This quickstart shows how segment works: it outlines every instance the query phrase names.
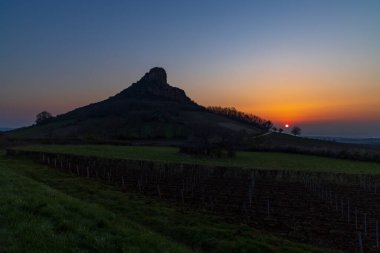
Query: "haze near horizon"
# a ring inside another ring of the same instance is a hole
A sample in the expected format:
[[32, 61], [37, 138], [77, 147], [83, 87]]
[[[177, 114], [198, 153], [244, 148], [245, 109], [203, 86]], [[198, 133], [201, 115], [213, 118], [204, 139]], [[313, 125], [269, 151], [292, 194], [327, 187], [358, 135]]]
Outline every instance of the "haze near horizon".
[[242, 111], [255, 114], [273, 121], [278, 127], [286, 124], [301, 126], [304, 135], [324, 135], [380, 137], [380, 14], [380, 1], [361, 1], [195, 1], [190, 2], [174, 1], [54, 1], [1, 1], [0, 6], [0, 127], [19, 127], [32, 124], [37, 113], [46, 110], [57, 115], [87, 104], [103, 100], [121, 91], [137, 80], [153, 66], [162, 66], [168, 71], [168, 82], [185, 90], [188, 96], [201, 105], [233, 106]]

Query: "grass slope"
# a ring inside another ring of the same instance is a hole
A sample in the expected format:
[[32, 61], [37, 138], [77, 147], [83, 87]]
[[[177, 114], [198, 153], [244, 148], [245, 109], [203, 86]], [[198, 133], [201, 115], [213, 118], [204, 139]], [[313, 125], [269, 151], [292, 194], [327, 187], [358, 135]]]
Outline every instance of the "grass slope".
[[257, 252], [328, 252], [263, 234], [245, 225], [227, 224], [217, 217], [192, 212], [168, 203], [160, 202], [141, 196], [120, 192], [116, 188], [99, 182], [88, 180], [59, 172], [29, 161], [8, 158], [0, 154], [0, 229], [0, 252], [7, 252]]
[[120, 146], [92, 145], [37, 145], [35, 146], [19, 147], [23, 150], [40, 151], [56, 153], [75, 154], [87, 156], [96, 156], [112, 158], [159, 161], [168, 162], [186, 163], [208, 165], [234, 166], [241, 167], [267, 169], [280, 169], [291, 170], [314, 171], [340, 173], [365, 174], [380, 174], [380, 163], [353, 161], [306, 155], [268, 152], [238, 152], [234, 158], [211, 158], [197, 157], [179, 154], [177, 148], [163, 147]]
[[0, 187], [1, 191], [0, 200], [0, 252], [7, 252], [192, 252], [187, 248], [145, 228], [128, 219], [124, 219], [111, 211], [99, 205], [85, 202], [66, 194], [47, 185], [20, 174], [14, 169], [15, 165], [19, 169], [33, 169], [33, 167], [23, 164], [19, 166], [15, 163], [10, 163], [1, 158], [0, 165]]

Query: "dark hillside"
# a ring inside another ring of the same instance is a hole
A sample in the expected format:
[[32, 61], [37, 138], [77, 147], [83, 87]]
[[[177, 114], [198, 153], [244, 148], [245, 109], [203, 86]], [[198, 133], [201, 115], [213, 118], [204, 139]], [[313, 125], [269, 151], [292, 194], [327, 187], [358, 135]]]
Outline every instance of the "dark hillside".
[[12, 131], [6, 135], [11, 139], [52, 139], [75, 139], [85, 141], [115, 141], [157, 139], [186, 139], [192, 132], [194, 124], [232, 131], [244, 131], [250, 134], [260, 134], [263, 130], [249, 124], [235, 120], [225, 116], [216, 114], [197, 104], [189, 98], [183, 90], [168, 84], [165, 70], [157, 67], [152, 69], [138, 81], [116, 95], [100, 102], [88, 105], [50, 119], [48, 122]]

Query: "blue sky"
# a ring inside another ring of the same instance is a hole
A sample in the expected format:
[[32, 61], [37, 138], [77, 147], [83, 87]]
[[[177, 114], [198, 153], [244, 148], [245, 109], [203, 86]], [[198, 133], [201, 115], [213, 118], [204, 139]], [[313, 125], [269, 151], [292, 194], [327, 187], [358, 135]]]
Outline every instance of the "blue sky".
[[[373, 95], [380, 91], [380, 1], [303, 1], [299, 0], [279, 1], [89, 1], [38, 1], [2, 0], [0, 4], [0, 126], [18, 127], [31, 124], [39, 111], [46, 110], [59, 114], [83, 105], [103, 99], [118, 92], [137, 80], [151, 67], [162, 66], [167, 70], [170, 83], [184, 89], [196, 101], [204, 105], [234, 106], [241, 110], [271, 119], [280, 125], [287, 122], [304, 126], [305, 133], [313, 134], [338, 133], [336, 125], [352, 128], [349, 135], [380, 135], [380, 110], [380, 101]], [[355, 108], [351, 115], [347, 113], [347, 107]]]

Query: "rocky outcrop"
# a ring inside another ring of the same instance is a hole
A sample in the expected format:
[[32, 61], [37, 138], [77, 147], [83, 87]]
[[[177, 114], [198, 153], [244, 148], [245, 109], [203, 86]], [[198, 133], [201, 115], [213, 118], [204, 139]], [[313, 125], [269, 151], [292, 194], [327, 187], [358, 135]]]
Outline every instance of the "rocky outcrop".
[[182, 103], [187, 104], [196, 105], [186, 94], [182, 89], [172, 86], [167, 83], [167, 75], [165, 69], [158, 67], [153, 68], [147, 73], [137, 82], [132, 84], [132, 85], [115, 96], [114, 98], [119, 99], [135, 98], [148, 100], [153, 98], [156, 99], [176, 101]]
[[167, 85], [167, 75], [165, 69], [158, 67], [154, 67], [147, 73], [143, 76], [139, 82], [147, 82], [155, 84], [158, 84]]

